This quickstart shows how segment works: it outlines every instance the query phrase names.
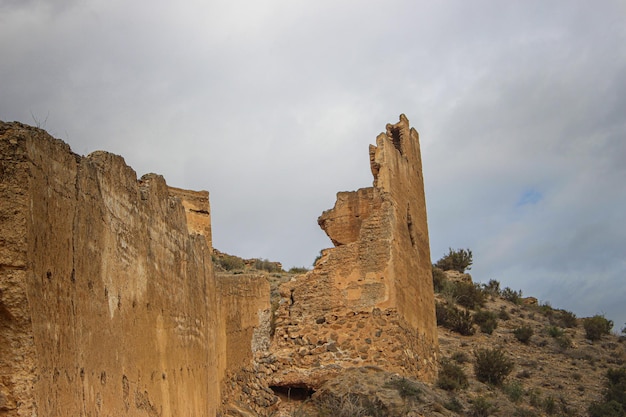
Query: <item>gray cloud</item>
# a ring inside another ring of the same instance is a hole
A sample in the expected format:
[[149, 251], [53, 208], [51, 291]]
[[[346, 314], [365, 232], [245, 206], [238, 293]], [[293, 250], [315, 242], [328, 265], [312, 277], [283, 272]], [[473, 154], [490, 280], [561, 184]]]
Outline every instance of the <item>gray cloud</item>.
[[474, 279], [485, 281], [492, 278], [582, 315], [604, 312], [620, 324], [626, 321], [624, 306], [624, 227], [626, 134], [626, 58], [623, 2], [506, 2], [320, 1], [304, 5], [286, 1], [191, 1], [175, 5], [168, 2], [132, 3], [117, 1], [59, 2], [5, 1], [0, 3], [0, 119], [39, 123], [82, 155], [101, 148], [122, 155], [139, 173], [160, 172], [172, 185], [211, 191], [215, 246], [230, 253], [281, 260], [286, 266], [310, 264], [321, 248], [331, 244], [316, 224], [317, 215], [334, 204], [335, 192], [371, 185], [367, 148], [386, 124], [405, 112], [421, 136], [433, 259], [451, 247], [471, 247], [475, 253]]

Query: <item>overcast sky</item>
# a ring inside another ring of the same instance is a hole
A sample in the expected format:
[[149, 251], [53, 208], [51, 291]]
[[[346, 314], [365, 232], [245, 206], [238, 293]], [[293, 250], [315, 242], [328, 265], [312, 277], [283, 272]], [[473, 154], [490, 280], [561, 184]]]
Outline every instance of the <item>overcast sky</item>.
[[122, 155], [138, 173], [159, 172], [173, 186], [210, 191], [215, 247], [232, 254], [282, 261], [285, 267], [310, 265], [321, 249], [332, 245], [315, 221], [323, 210], [333, 207], [336, 192], [372, 186], [367, 145], [403, 112], [420, 133], [433, 262], [451, 247], [474, 250], [473, 278], [481, 283], [492, 279], [582, 316], [604, 313], [621, 329], [626, 321], [626, 29], [626, 1], [541, 1], [255, 0], [128, 1], [114, 0], [0, 0], [0, 119], [39, 125], [83, 155], [101, 149]]

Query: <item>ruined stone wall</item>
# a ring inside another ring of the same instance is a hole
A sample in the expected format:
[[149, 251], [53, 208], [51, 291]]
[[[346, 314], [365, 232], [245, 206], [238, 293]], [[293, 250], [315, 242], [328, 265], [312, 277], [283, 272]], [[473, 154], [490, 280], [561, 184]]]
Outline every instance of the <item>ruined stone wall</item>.
[[235, 371], [245, 364], [250, 363], [254, 353], [258, 351], [264, 351], [269, 348], [270, 328], [270, 287], [267, 279], [264, 275], [250, 274], [216, 274], [218, 300], [225, 323], [223, 336], [226, 341], [227, 350], [226, 355], [226, 368], [230, 371]]
[[391, 245], [391, 258], [388, 272], [393, 278], [392, 293], [389, 298], [394, 301], [399, 313], [410, 325], [421, 333], [429, 343], [437, 344], [436, 320], [434, 313], [434, 297], [432, 281], [432, 273], [421, 157], [418, 132], [409, 126], [409, 120], [402, 114], [399, 122], [393, 125], [387, 125], [386, 133], [378, 135], [375, 146], [370, 146], [371, 169], [374, 176], [374, 188], [382, 191], [387, 199], [392, 202], [393, 241]]
[[373, 365], [426, 380], [433, 380], [436, 374], [437, 337], [426, 212], [418, 133], [411, 128], [405, 116], [401, 114], [399, 123], [388, 126], [376, 139], [376, 146], [370, 146], [370, 164], [374, 179], [373, 187], [338, 194], [335, 207], [323, 213], [318, 221], [336, 247], [324, 250], [313, 271], [281, 286], [281, 302], [276, 314], [276, 332], [266, 360], [276, 363], [270, 384], [280, 386], [306, 386], [314, 388], [343, 368], [366, 365]]
[[209, 198], [209, 193], [206, 191], [197, 191], [181, 189], [169, 186], [168, 188], [170, 196], [179, 198], [184, 208], [186, 217], [188, 231], [192, 234], [199, 234], [205, 237], [208, 246], [212, 248], [212, 237], [211, 220]]
[[255, 364], [254, 360], [264, 356], [269, 347], [271, 330], [270, 285], [267, 277], [261, 274], [238, 274], [216, 273], [218, 300], [226, 323], [223, 335], [227, 347], [226, 376], [222, 386], [223, 400], [222, 415], [239, 415], [236, 408], [241, 407], [261, 413], [267, 407], [274, 405], [278, 400], [265, 381], [267, 368], [259, 364]]
[[316, 387], [347, 367], [373, 365], [405, 375], [431, 380], [435, 377], [437, 341], [427, 224], [418, 134], [402, 115], [398, 124], [388, 126], [369, 150], [374, 187], [339, 194], [334, 208], [323, 213], [318, 221], [336, 247], [324, 251], [314, 270], [280, 286], [281, 302], [269, 308], [269, 284], [264, 276], [242, 275], [215, 277], [212, 266], [211, 216], [207, 193], [168, 187], [162, 177], [151, 173], [137, 180], [136, 173], [118, 156], [99, 151], [82, 158], [43, 131], [17, 123], [0, 123], [0, 416], [215, 416], [219, 407], [234, 416], [245, 408], [259, 412], [279, 401], [270, 387]]
[[[135, 173], [120, 157], [100, 151], [84, 157], [73, 154], [68, 146], [39, 130], [16, 123], [0, 123], [0, 416], [214, 416], [220, 403], [221, 374], [226, 362], [226, 345], [220, 334], [221, 322], [212, 268], [210, 248], [205, 235], [188, 233], [186, 216], [179, 193], [168, 189], [162, 177], [150, 174], [138, 181]], [[205, 215], [201, 207], [195, 215]]]

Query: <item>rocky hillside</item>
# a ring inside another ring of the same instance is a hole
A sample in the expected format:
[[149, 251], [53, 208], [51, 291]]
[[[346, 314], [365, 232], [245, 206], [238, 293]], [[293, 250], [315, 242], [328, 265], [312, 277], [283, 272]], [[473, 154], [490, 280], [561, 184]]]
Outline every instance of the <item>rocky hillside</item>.
[[[578, 318], [570, 312], [539, 303], [532, 297], [523, 298], [521, 292], [501, 287], [497, 281], [481, 284], [473, 283], [471, 275], [434, 268], [440, 354], [439, 378], [434, 385], [408, 379], [372, 366], [351, 369], [331, 380], [315, 392], [308, 390], [275, 391], [280, 400], [277, 406], [267, 410], [266, 416], [314, 417], [321, 416], [610, 416], [622, 416], [621, 411], [606, 405], [603, 396], [609, 370], [615, 370], [622, 394], [626, 384], [626, 376], [619, 373], [626, 365], [626, 337], [608, 332], [600, 317], [590, 319]], [[292, 274], [282, 271], [259, 271], [265, 273], [273, 288], [290, 279]], [[590, 415], [589, 405], [598, 403]], [[478, 361], [484, 366], [476, 371]]]
[[285, 272], [281, 264], [263, 259], [242, 259], [212, 249], [209, 192], [170, 188], [161, 176], [149, 173], [139, 178], [121, 157], [101, 151], [82, 157], [44, 131], [18, 123], [0, 123], [0, 416], [69, 416], [82, 415], [251, 417], [256, 416], [430, 416], [434, 415], [505, 416], [559, 415], [624, 416], [626, 380], [624, 341], [609, 332], [613, 324], [601, 316], [580, 320], [569, 312], [541, 304], [493, 281], [476, 285], [464, 271], [472, 263], [470, 250], [452, 251], [431, 267], [418, 135], [402, 114], [398, 123], [388, 124], [369, 150], [374, 186], [337, 194], [336, 205], [317, 220], [336, 247], [323, 250], [312, 271], [300, 267]]
[[[623, 368], [626, 361], [626, 339], [610, 333], [607, 320], [600, 316], [579, 320], [573, 313], [544, 304], [540, 305], [534, 297], [522, 298], [521, 291], [514, 291], [508, 288], [500, 289], [497, 280], [481, 285], [472, 283], [470, 275], [448, 271], [443, 274], [435, 270], [434, 276], [439, 275], [437, 302], [441, 364], [437, 392], [448, 391], [448, 400], [443, 406], [463, 414], [462, 410], [469, 415], [534, 416], [548, 415], [569, 416], [587, 416], [589, 404], [602, 401], [607, 370]], [[509, 374], [507, 368], [502, 368], [502, 381], [480, 382], [476, 372], [477, 354], [488, 354], [494, 375], [498, 359], [512, 366]], [[450, 311], [470, 312], [472, 320], [467, 323], [467, 331], [463, 331], [462, 319], [449, 319]], [[475, 292], [461, 290], [457, 288], [475, 288]], [[454, 375], [467, 375], [467, 383], [462, 382], [463, 378]], [[622, 391], [626, 386], [626, 377], [622, 382]], [[495, 352], [503, 353], [500, 358]]]

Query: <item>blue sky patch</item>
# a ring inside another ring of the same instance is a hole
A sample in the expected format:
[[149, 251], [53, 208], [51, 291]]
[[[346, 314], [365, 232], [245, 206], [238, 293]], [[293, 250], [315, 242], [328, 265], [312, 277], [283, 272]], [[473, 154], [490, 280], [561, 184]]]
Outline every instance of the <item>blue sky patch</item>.
[[516, 207], [519, 207], [527, 205], [533, 205], [537, 203], [543, 199], [542, 193], [537, 190], [533, 189], [526, 190], [521, 196], [516, 204]]

